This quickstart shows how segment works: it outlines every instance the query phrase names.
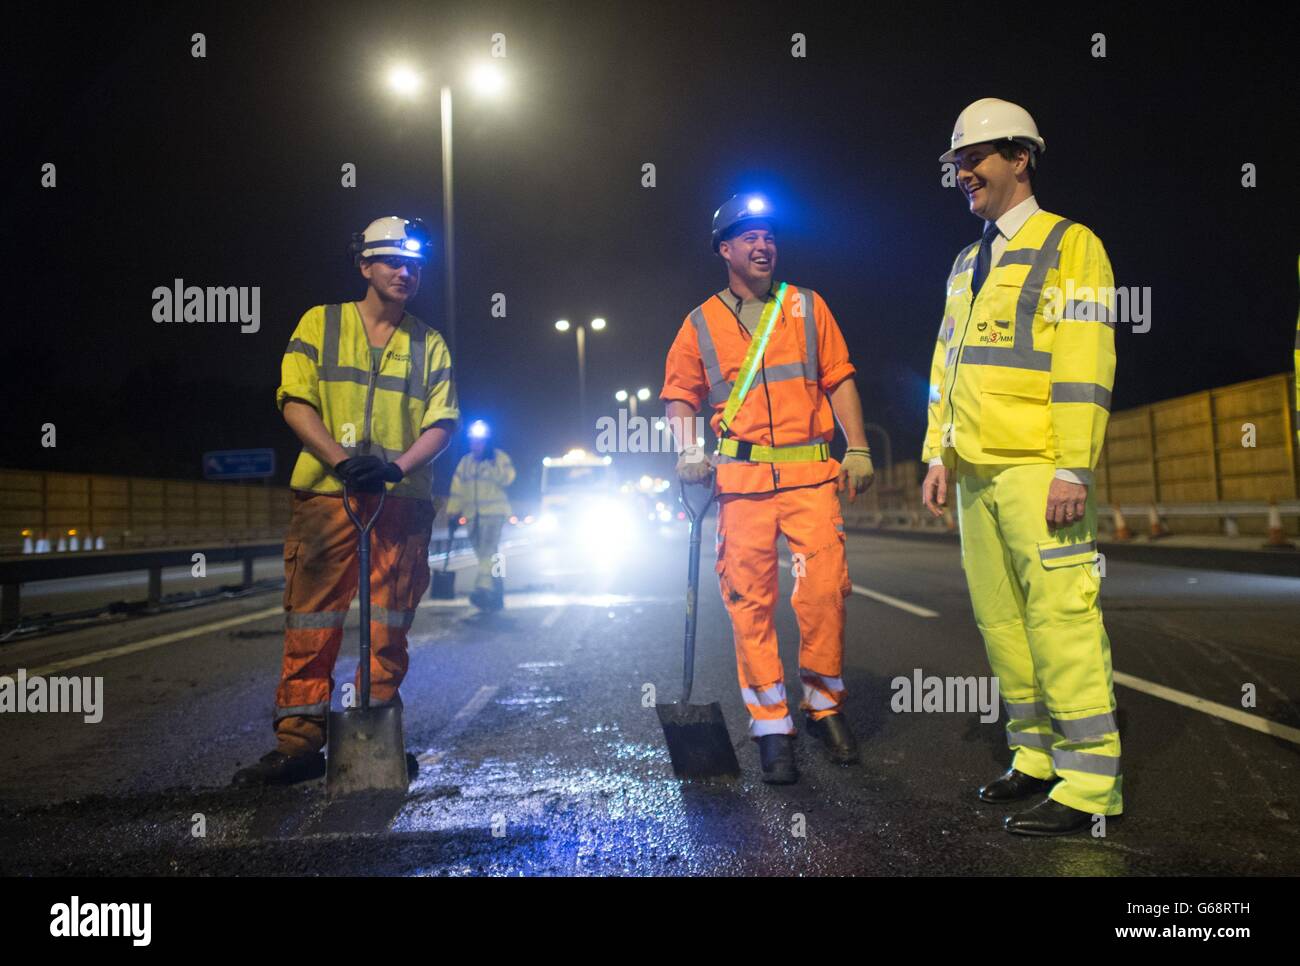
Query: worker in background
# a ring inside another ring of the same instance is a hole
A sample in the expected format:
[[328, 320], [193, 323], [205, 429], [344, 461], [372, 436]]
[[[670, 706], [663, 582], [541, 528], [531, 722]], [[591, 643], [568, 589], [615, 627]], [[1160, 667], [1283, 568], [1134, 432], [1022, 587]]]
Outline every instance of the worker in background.
[[283, 784], [324, 774], [323, 755], [335, 664], [350, 603], [358, 587], [358, 533], [343, 508], [344, 483], [355, 512], [365, 521], [375, 515], [381, 490], [388, 493], [371, 533], [371, 707], [400, 702], [398, 690], [408, 666], [407, 633], [429, 578], [428, 549], [436, 509], [432, 495], [432, 460], [446, 448], [459, 418], [448, 349], [441, 335], [404, 309], [416, 293], [428, 257], [429, 237], [419, 223], [393, 216], [375, 220], [352, 240], [349, 250], [369, 288], [361, 302], [314, 306], [302, 316], [284, 352], [276, 405], [304, 445], [291, 476], [292, 514], [285, 543], [285, 639], [281, 679], [275, 698], [276, 749], [234, 776], [235, 785]]
[[1106, 432], [1115, 368], [1113, 274], [1103, 243], [1087, 227], [1041, 209], [1033, 193], [1033, 174], [1046, 145], [1029, 113], [1013, 103], [986, 97], [961, 111], [942, 162], [954, 162], [968, 210], [983, 221], [983, 237], [960, 251], [948, 276], [945, 310], [933, 356], [924, 460], [930, 464], [922, 489], [923, 504], [938, 517], [946, 506], [949, 481], [955, 477], [962, 555], [974, 615], [1006, 705], [1012, 769], [978, 791], [985, 802], [1006, 804], [1048, 792], [1043, 802], [1005, 818], [1006, 831], [1029, 835], [1063, 835], [1088, 827], [1092, 816], [1121, 814], [1122, 772], [1109, 643], [1098, 601], [1096, 505], [1093, 476]]
[[[789, 711], [773, 616], [778, 592], [777, 538], [784, 533], [792, 553], [795, 584], [792, 600], [800, 631], [799, 662], [804, 722], [838, 764], [858, 761], [857, 743], [842, 711], [846, 691], [842, 676], [845, 598], [851, 592], [838, 491], [847, 489], [850, 501], [871, 485], [873, 474], [859, 398], [845, 341], [827, 305], [814, 290], [773, 281], [778, 256], [772, 205], [760, 196], [735, 196], [719, 208], [713, 218], [712, 247], [726, 265], [728, 285], [687, 315], [667, 356], [663, 398], [669, 423], [681, 447], [676, 472], [686, 484], [711, 484], [715, 475], [718, 494], [717, 567], [720, 589], [733, 626], [740, 687], [751, 717], [749, 733], [758, 743], [763, 781], [782, 785], [798, 780], [792, 740], [797, 730]], [[712, 410], [712, 426], [719, 441], [715, 454], [706, 454], [691, 430], [694, 414], [706, 405]], [[849, 445], [842, 464], [829, 456], [837, 418]]]
[[483, 610], [501, 610], [504, 599], [503, 563], [497, 555], [503, 524], [512, 511], [505, 490], [517, 477], [509, 455], [493, 445], [489, 426], [483, 420], [476, 420], [469, 427], [470, 452], [461, 459], [452, 478], [448, 509], [449, 522], [454, 527], [459, 518], [464, 518], [478, 562], [476, 582], [470, 596], [471, 603]]

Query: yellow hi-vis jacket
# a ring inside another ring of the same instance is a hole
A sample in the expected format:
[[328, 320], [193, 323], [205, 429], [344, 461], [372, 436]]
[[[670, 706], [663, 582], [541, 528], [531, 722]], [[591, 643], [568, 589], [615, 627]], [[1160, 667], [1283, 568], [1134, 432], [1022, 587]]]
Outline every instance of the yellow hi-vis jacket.
[[[441, 335], [411, 314], [404, 315], [385, 348], [377, 370], [372, 364], [371, 347], [356, 303], [314, 306], [302, 316], [290, 339], [282, 359], [282, 377], [276, 398], [278, 410], [291, 398], [315, 407], [328, 431], [350, 456], [371, 453], [389, 462], [408, 449], [423, 432], [439, 421], [459, 419], [449, 351]], [[325, 494], [342, 494], [342, 483], [332, 469], [304, 447], [298, 457], [290, 481], [291, 488]], [[432, 463], [409, 472], [398, 484], [387, 484], [388, 495], [429, 501], [432, 497]]]
[[448, 516], [454, 518], [461, 515], [471, 517], [475, 515], [490, 516], [494, 515], [509, 516], [511, 509], [504, 488], [509, 486], [516, 478], [516, 473], [509, 455], [497, 448], [493, 459], [476, 460], [472, 453], [462, 457], [453, 476], [447, 508]]
[[[1297, 434], [1297, 439], [1300, 443], [1300, 315], [1298, 315], [1294, 358], [1296, 386], [1295, 406], [1293, 412], [1293, 427]], [[1300, 260], [1298, 260], [1298, 271], [1300, 271]]]
[[967, 247], [956, 258], [948, 280], [945, 311], [932, 360], [927, 430], [922, 453], [923, 462], [938, 456], [951, 468], [956, 454], [970, 463], [993, 464], [1054, 463], [1057, 468], [1092, 472], [1098, 462], [1108, 420], [1116, 359], [1114, 346], [1115, 298], [1112, 269], [1102, 243], [1088, 228], [1039, 209], [1020, 227], [972, 302], [971, 286], [979, 242]]

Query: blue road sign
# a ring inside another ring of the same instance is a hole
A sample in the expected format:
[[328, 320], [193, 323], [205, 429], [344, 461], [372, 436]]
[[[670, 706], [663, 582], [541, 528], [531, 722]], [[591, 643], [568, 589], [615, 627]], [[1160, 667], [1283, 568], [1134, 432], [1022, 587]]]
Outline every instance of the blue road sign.
[[275, 474], [275, 459], [274, 450], [268, 449], [217, 451], [205, 453], [203, 457], [203, 471], [206, 479], [241, 479], [266, 478]]

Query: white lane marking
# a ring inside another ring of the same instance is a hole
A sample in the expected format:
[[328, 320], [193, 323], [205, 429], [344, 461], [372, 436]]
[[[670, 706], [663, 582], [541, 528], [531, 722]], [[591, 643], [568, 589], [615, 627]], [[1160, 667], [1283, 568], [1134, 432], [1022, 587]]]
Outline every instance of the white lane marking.
[[44, 676], [71, 668], [82, 666], [166, 645], [216, 631], [277, 616], [282, 616], [284, 612], [282, 605], [247, 614], [107, 649], [86, 654], [34, 668], [27, 668], [28, 677]]
[[1269, 720], [1234, 707], [1218, 703], [1121, 672], [1113, 670], [1113, 678], [1116, 683], [1197, 711], [1226, 720], [1262, 733], [1281, 738], [1300, 745], [1300, 729]]
[[940, 613], [870, 589], [853, 583], [852, 588], [853, 593], [858, 594], [924, 618], [938, 618]]
[[466, 728], [475, 715], [489, 703], [499, 690], [497, 685], [483, 685], [437, 736], [438, 743], [444, 747], [440, 749], [431, 749], [417, 759], [423, 765], [433, 765], [440, 761], [447, 753], [446, 745]]
[[545, 628], [551, 628], [567, 611], [567, 605], [561, 605], [554, 608], [541, 622], [541, 626]]
[[[934, 611], [856, 584], [852, 584], [852, 592], [905, 611], [924, 618], [938, 618], [940, 614]], [[791, 558], [781, 557], [780, 562], [782, 567], [788, 568], [793, 565]]]

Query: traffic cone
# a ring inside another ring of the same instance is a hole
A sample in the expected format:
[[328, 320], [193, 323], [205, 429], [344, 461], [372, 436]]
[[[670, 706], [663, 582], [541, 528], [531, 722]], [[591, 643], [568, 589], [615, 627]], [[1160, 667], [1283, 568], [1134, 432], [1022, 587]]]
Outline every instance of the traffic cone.
[[1168, 535], [1168, 531], [1160, 518], [1155, 504], [1149, 505], [1149, 527], [1151, 539], [1157, 539]]
[[34, 553], [34, 545], [30, 534], [25, 534], [24, 536], [22, 553], [26, 555]]
[[1112, 510], [1114, 527], [1114, 541], [1128, 541], [1132, 539], [1132, 533], [1123, 514], [1120, 506], [1117, 504], [1112, 506]]
[[67, 548], [67, 541], [65, 536], [60, 535], [57, 545], [57, 552], [66, 552]]
[[1283, 527], [1280, 512], [1275, 500], [1270, 499], [1270, 504], [1268, 520], [1268, 540], [1263, 546], [1267, 549], [1294, 549], [1295, 545], [1287, 539]]
[[43, 532], [41, 536], [37, 539], [36, 550], [37, 554], [50, 552], [50, 543], [47, 535]]
[[95, 541], [95, 550], [105, 550], [105, 543], [102, 535], [97, 537]]

